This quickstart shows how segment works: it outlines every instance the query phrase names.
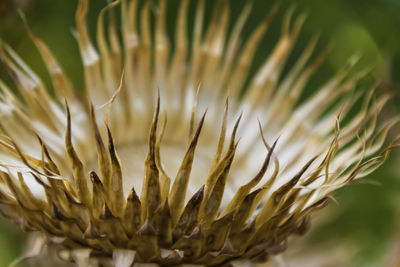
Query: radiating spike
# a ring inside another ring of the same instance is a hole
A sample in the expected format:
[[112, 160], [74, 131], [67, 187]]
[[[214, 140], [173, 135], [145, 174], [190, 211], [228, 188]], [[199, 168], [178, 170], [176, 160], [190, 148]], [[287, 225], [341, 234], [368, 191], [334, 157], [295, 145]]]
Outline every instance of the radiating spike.
[[236, 208], [234, 219], [232, 223], [232, 226], [231, 233], [236, 233], [240, 232], [245, 225], [246, 220], [250, 217], [252, 210], [251, 208], [253, 205], [257, 195], [264, 189], [260, 188], [251, 193], [246, 196], [243, 200]]
[[195, 19], [193, 33], [193, 38], [191, 50], [192, 56], [191, 60], [189, 81], [194, 85], [199, 84], [198, 75], [199, 69], [201, 65], [199, 61], [201, 58], [202, 53], [201, 49], [203, 33], [204, 16], [205, 6], [205, 2], [206, 1], [202, 0], [197, 1]]
[[115, 217], [111, 210], [107, 204], [107, 202], [104, 202], [104, 204], [100, 218], [99, 227], [100, 225], [101, 233], [103, 234], [114, 244], [119, 247], [125, 245], [129, 239], [128, 238], [122, 225], [120, 218]]
[[286, 76], [282, 82], [279, 87], [279, 92], [276, 93], [278, 93], [282, 92], [282, 94], [287, 93], [300, 74], [303, 70], [306, 64], [309, 60], [311, 56], [312, 56], [319, 39], [319, 35], [317, 35], [312, 37], [307, 46], [297, 60], [295, 64], [291, 69], [287, 76]]
[[90, 177], [92, 184], [92, 215], [95, 220], [99, 219], [103, 208], [105, 199], [106, 197], [106, 193], [103, 186], [102, 182], [94, 171], [90, 172]]
[[140, 42], [138, 57], [140, 68], [137, 69], [138, 73], [139, 84], [141, 85], [141, 89], [144, 97], [143, 101], [146, 101], [149, 105], [153, 100], [153, 90], [147, 90], [155, 86], [153, 83], [151, 66], [152, 58], [153, 54], [151, 49], [152, 43], [152, 37], [150, 21], [151, 1], [145, 1], [143, 6], [140, 12]]
[[157, 234], [158, 242], [160, 244], [163, 246], [167, 246], [171, 245], [172, 241], [172, 221], [170, 209], [168, 203], [168, 199], [166, 199], [157, 209], [155, 212], [154, 221], [155, 226]]
[[[60, 173], [59, 169], [56, 164], [53, 160], [47, 147], [43, 140], [37, 134], [37, 137], [41, 146], [42, 150], [42, 156], [43, 154], [42, 162], [42, 166], [41, 166], [45, 173], [46, 171], [50, 176], [51, 174], [60, 175]], [[53, 181], [56, 179], [49, 179]], [[47, 163], [43, 160], [46, 159]]]
[[223, 211], [222, 216], [226, 215], [227, 214], [237, 208], [245, 198], [252, 188], [258, 184], [261, 180], [266, 172], [269, 165], [270, 160], [278, 140], [276, 140], [273, 145], [269, 150], [262, 166], [260, 170], [254, 178], [249, 182], [245, 185], [241, 186], [237, 191], [234, 197], [230, 202], [225, 210]]
[[[269, 219], [262, 223], [258, 229], [256, 227], [256, 230], [249, 239], [248, 244], [250, 247], [254, 247], [250, 250], [257, 250], [257, 248], [252, 246], [264, 243], [264, 241], [270, 240], [274, 238], [276, 238], [276, 231], [275, 231], [282, 221], [283, 217], [281, 213], [277, 213], [277, 214], [269, 218]], [[249, 254], [252, 254], [252, 251], [248, 251], [246, 256], [248, 257]], [[257, 221], [256, 219], [256, 223], [257, 225]]]
[[252, 236], [255, 232], [255, 222], [253, 222], [248, 225], [241, 231], [238, 233], [234, 233], [230, 234], [229, 239], [235, 251], [239, 254], [243, 254], [245, 250], [248, 246], [248, 244], [250, 240], [248, 238]]
[[77, 29], [77, 39], [79, 46], [80, 52], [83, 60], [85, 83], [85, 88], [87, 88], [90, 99], [97, 105], [104, 103], [109, 97], [107, 94], [102, 77], [100, 67], [100, 63], [99, 56], [89, 37], [86, 21], [87, 11], [88, 13], [89, 0], [79, 0], [77, 10], [75, 16], [76, 23]]
[[267, 202], [263, 207], [257, 216], [256, 225], [257, 229], [258, 228], [271, 217], [279, 204], [284, 198], [289, 191], [296, 185], [302, 176], [316, 159], [318, 157], [314, 157], [309, 161], [304, 166], [290, 181], [283, 185], [277, 190], [273, 193]]
[[208, 198], [203, 201], [203, 207], [201, 211], [201, 222], [208, 226], [212, 221], [217, 216], [224, 192], [226, 183], [228, 176], [234, 157], [236, 151], [237, 143], [232, 148], [230, 148], [226, 157], [223, 161], [225, 163], [220, 170], [220, 171], [216, 177], [217, 179], [215, 184], [212, 189]]
[[90, 221], [88, 226], [84, 233], [84, 237], [90, 239], [97, 239], [102, 237], [100, 236], [92, 222], [93, 221]]
[[140, 260], [141, 259], [146, 259], [146, 261], [150, 261], [153, 259], [158, 257], [160, 252], [159, 249], [157, 241], [156, 231], [155, 230], [149, 221], [150, 220], [146, 220], [143, 225], [139, 230], [137, 233], [139, 240], [137, 251]]
[[[61, 205], [59, 199], [60, 197], [51, 186], [48, 185], [36, 175], [33, 173], [31, 173], [32, 176], [38, 184], [39, 184], [44, 188], [46, 196], [47, 202], [48, 203], [54, 203], [59, 207], [66, 206], [68, 209], [68, 201], [69, 200], [65, 199], [64, 205]], [[62, 191], [60, 195], [62, 195], [63, 197]]]
[[188, 10], [189, 0], [182, 0], [179, 9], [176, 25], [175, 45], [175, 49], [174, 54], [171, 61], [170, 69], [167, 82], [167, 86], [169, 93], [168, 103], [177, 102], [171, 99], [173, 92], [179, 94], [178, 90], [184, 81], [185, 73], [185, 63], [184, 63], [187, 59], [187, 46], [188, 41], [187, 38], [187, 14]]
[[[18, 56], [10, 46], [0, 42], [0, 59], [11, 77], [14, 81], [26, 104], [31, 116], [45, 124], [51, 131], [59, 132], [59, 127], [61, 123], [58, 119], [59, 112], [54, 104], [49, 97], [41, 81]], [[16, 64], [12, 61], [16, 61]]]
[[160, 97], [158, 97], [156, 109], [153, 120], [150, 132], [149, 139], [149, 144], [147, 157], [145, 163], [145, 177], [143, 183], [141, 197], [140, 199], [142, 204], [142, 218], [143, 222], [146, 218], [151, 218], [154, 212], [159, 205], [160, 204], [161, 196], [159, 180], [159, 170], [158, 170], [155, 157], [156, 157], [155, 152], [156, 148], [155, 148], [157, 136], [157, 129], [160, 107]]
[[191, 114], [189, 128], [189, 144], [191, 140], [192, 140], [195, 126], [196, 113], [198, 104], [200, 90], [201, 88], [201, 84], [198, 84], [191, 111]]
[[164, 135], [167, 122], [167, 115], [165, 115], [165, 118], [163, 123], [162, 128], [156, 142], [156, 152], [155, 150], [156, 156], [156, 160], [157, 168], [160, 170], [161, 174], [160, 188], [161, 196], [161, 201], [163, 201], [168, 197], [170, 190], [171, 179], [165, 171], [162, 165], [160, 152], [161, 144]]
[[217, 181], [218, 177], [218, 176], [223, 170], [227, 164], [227, 163], [230, 159], [230, 155], [235, 149], [235, 141], [236, 135], [242, 116], [243, 115], [240, 115], [235, 124], [234, 128], [232, 132], [231, 138], [228, 150], [226, 153], [226, 155], [218, 164], [214, 169], [211, 169], [206, 181], [205, 190], [205, 199], [208, 199], [213, 187]]
[[86, 179], [83, 165], [81, 161], [75, 151], [72, 142], [71, 118], [68, 104], [66, 101], [67, 119], [67, 125], [65, 137], [65, 144], [72, 170], [78, 196], [79, 200], [83, 203], [90, 209], [91, 205], [90, 195]]
[[15, 183], [14, 178], [10, 177], [10, 175], [6, 173], [2, 172], [0, 172], [0, 176], [1, 176], [3, 181], [5, 182], [12, 194], [16, 199], [18, 203], [22, 208], [30, 210], [34, 210], [37, 209], [34, 205], [34, 204], [27, 200], [25, 196], [18, 186]]
[[189, 201], [185, 207], [180, 217], [173, 230], [173, 240], [177, 240], [184, 235], [189, 235], [193, 230], [198, 223], [198, 217], [200, 209], [204, 194], [204, 184], [193, 196]]
[[231, 79], [227, 86], [229, 96], [236, 97], [240, 94], [242, 87], [247, 76], [256, 51], [262, 38], [267, 30], [277, 10], [277, 7], [274, 7], [267, 15], [261, 24], [257, 27], [249, 38], [247, 42], [244, 46], [241, 52], [235, 67], [232, 74]]
[[[111, 50], [112, 56], [113, 68], [112, 70], [115, 77], [115, 79], [118, 83], [118, 79], [121, 75], [122, 69], [122, 60], [121, 47], [118, 33], [115, 9], [111, 9], [109, 13], [108, 33]], [[120, 0], [116, 0], [115, 3], [120, 4]], [[113, 5], [114, 2], [109, 3]]]
[[111, 183], [110, 194], [110, 199], [113, 206], [113, 209], [119, 217], [122, 215], [125, 204], [125, 200], [123, 188], [123, 180], [120, 160], [115, 149], [113, 140], [111, 132], [108, 126], [107, 128], [109, 144], [109, 152], [111, 160], [111, 178], [110, 185]]
[[192, 232], [190, 235], [184, 236], [177, 241], [172, 247], [174, 249], [178, 249], [183, 251], [185, 256], [188, 260], [197, 259], [201, 254], [202, 250], [202, 246], [204, 235], [200, 227], [196, 227]]
[[229, 101], [228, 96], [226, 99], [224, 111], [223, 119], [221, 127], [220, 135], [218, 143], [217, 150], [214, 157], [213, 162], [211, 166], [210, 170], [214, 169], [220, 160], [224, 146], [226, 133], [227, 124], [227, 120], [229, 107]]
[[233, 62], [236, 58], [236, 53], [238, 52], [241, 40], [240, 39], [244, 26], [252, 10], [253, 2], [249, 1], [246, 4], [239, 17], [236, 21], [231, 33], [229, 39], [226, 44], [226, 59], [224, 63], [223, 61], [223, 66], [221, 72], [221, 89], [224, 90], [227, 82], [229, 82], [229, 75], [232, 71], [235, 65]]
[[119, 3], [119, 1], [112, 1], [107, 6], [102, 9], [98, 17], [97, 24], [97, 42], [101, 58], [101, 63], [102, 70], [104, 77], [104, 79], [108, 93], [112, 93], [111, 90], [117, 86], [118, 82], [118, 76], [116, 75], [120, 75], [116, 68], [121, 66], [121, 62], [113, 63], [115, 56], [110, 50], [106, 40], [104, 26], [104, 18], [107, 12], [111, 12]]
[[214, 13], [211, 19], [209, 27], [203, 46], [204, 46], [203, 50], [205, 54], [204, 62], [202, 67], [203, 69], [202, 74], [199, 79], [204, 82], [204, 91], [208, 91], [208, 99], [211, 101], [215, 101], [215, 97], [219, 94], [215, 87], [217, 85], [220, 78], [219, 68], [221, 64], [224, 52], [225, 41], [227, 32], [229, 17], [230, 14], [229, 1], [218, 1], [215, 7]]
[[107, 200], [111, 198], [111, 193], [112, 188], [111, 179], [111, 164], [103, 141], [96, 121], [96, 117], [93, 105], [90, 105], [90, 114], [91, 126], [95, 139], [97, 151], [98, 166], [100, 170], [100, 175], [106, 194]]
[[22, 196], [23, 194], [27, 201], [28, 202], [32, 204], [32, 205], [35, 209], [39, 209], [48, 210], [48, 206], [47, 203], [43, 202], [42, 200], [38, 199], [32, 194], [31, 190], [26, 183], [22, 174], [23, 173], [18, 172], [18, 178], [22, 192]]
[[213, 222], [210, 226], [205, 232], [205, 235], [203, 247], [203, 251], [216, 251], [222, 248], [229, 233], [234, 214], [233, 211], [225, 216]]
[[[47, 176], [36, 167], [42, 166], [41, 161], [26, 154], [22, 152], [18, 145], [12, 140], [10, 139], [11, 140], [7, 140], [12, 144], [10, 145], [6, 144], [2, 142], [0, 142], [3, 145], [10, 149], [11, 147], [11, 151], [16, 154], [25, 165], [27, 167], [32, 171], [40, 175]], [[51, 178], [57, 179], [57, 177], [53, 177]]]
[[[272, 105], [270, 109], [271, 117], [274, 118], [274, 123], [282, 123], [281, 121], [289, 117], [293, 109], [311, 76], [315, 73], [317, 69], [327, 57], [330, 50], [330, 46], [323, 51], [318, 56], [308, 67], [303, 70], [303, 62], [311, 52], [310, 50], [315, 46], [311, 40], [310, 45], [304, 52], [303, 57], [299, 59], [299, 61], [288, 76], [284, 82], [280, 85], [276, 95], [271, 102]], [[264, 127], [265, 128], [269, 127], [267, 123]], [[269, 124], [273, 123], [271, 121]]]
[[138, 197], [134, 189], [132, 189], [128, 197], [125, 210], [124, 219], [124, 221], [123, 219], [125, 229], [127, 232], [128, 236], [133, 236], [136, 231], [140, 228], [142, 222], [141, 219], [141, 212], [142, 206]]
[[194, 158], [194, 154], [202, 127], [204, 123], [206, 113], [205, 112], [194, 135], [191, 142], [188, 147], [186, 153], [179, 170], [177, 176], [174, 181], [169, 197], [170, 199], [169, 204], [171, 208], [171, 214], [173, 222], [173, 225], [175, 225], [179, 218], [182, 212], [186, 195], [190, 175]]
[[[121, 21], [123, 45], [125, 53], [124, 66], [125, 72], [131, 74], [126, 76], [125, 83], [127, 90], [123, 90], [124, 97], [122, 98], [130, 102], [133, 98], [133, 96], [137, 96], [138, 93], [136, 88], [137, 76], [137, 58], [139, 42], [139, 39], [136, 22], [137, 22], [137, 14], [138, 0], [132, 0], [127, 3], [127, 0], [122, 0], [121, 7]], [[125, 107], [127, 110], [126, 114], [128, 120], [134, 106], [129, 105]], [[132, 103], [136, 104], [133, 100]]]
[[25, 15], [20, 11], [19, 12], [25, 27], [31, 39], [39, 51], [46, 65], [47, 69], [50, 74], [55, 91], [59, 100], [66, 98], [70, 100], [74, 99], [75, 95], [75, 92], [69, 80], [65, 75], [62, 68], [45, 43], [36, 36], [34, 34], [26, 19]]
[[[263, 101], [268, 100], [272, 93], [272, 90], [275, 88], [284, 65], [296, 40], [305, 18], [304, 16], [299, 16], [295, 23], [292, 32], [288, 29], [282, 31], [281, 39], [276, 46], [274, 50], [254, 77], [248, 90], [245, 97], [245, 101], [251, 101], [254, 107]], [[288, 25], [283, 27], [289, 28], [291, 16], [291, 13], [286, 19]]]
[[159, 3], [157, 15], [155, 35], [155, 43], [157, 44], [155, 47], [155, 62], [158, 62], [155, 65], [155, 75], [157, 82], [157, 86], [164, 85], [166, 81], [167, 67], [170, 50], [170, 46], [168, 38], [166, 31], [166, 18], [167, 0], [160, 0]]

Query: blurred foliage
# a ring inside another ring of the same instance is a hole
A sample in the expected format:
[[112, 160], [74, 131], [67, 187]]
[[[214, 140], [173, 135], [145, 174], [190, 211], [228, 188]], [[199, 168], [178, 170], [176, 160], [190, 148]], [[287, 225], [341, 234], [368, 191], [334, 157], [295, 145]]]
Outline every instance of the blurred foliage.
[[[400, 227], [399, 207], [400, 195], [400, 181], [398, 174], [399, 168], [393, 163], [396, 156], [392, 155], [393, 160], [389, 160], [384, 166], [376, 171], [371, 177], [374, 182], [378, 182], [380, 185], [362, 184], [345, 187], [334, 193], [334, 197], [338, 201], [337, 205], [333, 204], [324, 211], [326, 218], [312, 230], [308, 238], [309, 245], [316, 246], [334, 240], [355, 247], [355, 254], [353, 260], [352, 266], [383, 266], [387, 263], [389, 254], [393, 240]], [[400, 161], [397, 155], [397, 162]]]
[[[287, 65], [291, 65], [312, 35], [321, 34], [319, 50], [330, 44], [333, 48], [327, 60], [309, 84], [306, 94], [310, 94], [352, 55], [359, 52], [363, 56], [358, 65], [358, 69], [374, 67], [372, 74], [375, 78], [384, 80], [386, 90], [390, 90], [395, 97], [388, 112], [398, 112], [399, 92], [397, 86], [400, 82], [400, 56], [400, 0], [284, 0], [280, 2], [280, 10], [258, 52], [253, 69], [260, 65], [273, 47], [279, 35], [282, 17], [289, 7], [294, 6], [297, 14], [307, 11], [308, 17], [298, 42]], [[369, 178], [380, 182], [382, 186], [370, 185], [356, 185], [339, 190], [334, 196], [340, 204], [330, 206], [326, 212], [329, 219], [320, 223], [309, 236], [309, 244], [318, 244], [326, 240], [339, 240], [339, 242], [350, 242], [356, 245], [358, 251], [350, 266], [381, 266], [385, 260], [385, 255], [392, 240], [394, 231], [400, 227], [400, 221], [398, 204], [400, 200], [400, 180], [397, 174], [399, 170], [396, 163], [400, 161], [398, 157], [392, 155], [386, 164]], [[16, 11], [17, 7], [22, 7], [35, 34], [47, 42], [78, 89], [83, 89], [82, 65], [78, 64], [79, 51], [74, 39], [74, 14], [77, 1], [47, 0], [34, 1], [29, 5], [28, 1], [0, 0], [0, 38], [12, 46], [44, 80], [45, 84], [51, 89], [49, 78], [40, 57], [29, 38]], [[8, 224], [2, 217], [0, 223], [0, 266], [6, 266], [21, 250], [23, 240], [15, 227]], [[254, 8], [243, 34], [248, 36], [275, 3], [274, 1], [254, 0]], [[95, 33], [96, 17], [106, 1], [92, 1], [88, 21], [91, 31]], [[173, 35], [174, 21], [180, 0], [169, 0], [168, 31]], [[231, 0], [232, 13], [231, 17], [234, 21], [247, 1]], [[4, 69], [0, 66], [0, 77], [7, 80]], [[191, 12], [194, 12], [196, 1], [192, 1]], [[207, 9], [211, 9], [213, 1], [207, 2]]]
[[22, 254], [22, 243], [24, 239], [22, 234], [16, 226], [12, 225], [4, 218], [0, 216], [0, 266], [6, 266]]

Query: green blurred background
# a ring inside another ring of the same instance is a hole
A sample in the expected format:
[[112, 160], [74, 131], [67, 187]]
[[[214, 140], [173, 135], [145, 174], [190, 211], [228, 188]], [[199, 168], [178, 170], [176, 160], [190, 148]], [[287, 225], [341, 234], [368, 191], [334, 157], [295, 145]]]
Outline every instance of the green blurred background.
[[[280, 10], [264, 40], [259, 50], [253, 67], [260, 65], [274, 45], [279, 36], [282, 16], [289, 7], [295, 5], [297, 13], [307, 12], [308, 17], [297, 45], [290, 58], [288, 65], [296, 58], [311, 36], [321, 34], [320, 50], [330, 43], [334, 47], [326, 62], [310, 82], [307, 92], [311, 93], [352, 55], [359, 51], [363, 56], [357, 68], [373, 66], [372, 78], [382, 80], [382, 86], [379, 90], [393, 93], [393, 99], [385, 111], [384, 116], [390, 116], [399, 112], [400, 56], [400, 0], [286, 0], [280, 2]], [[339, 204], [332, 203], [315, 218], [313, 230], [308, 234], [305, 242], [300, 243], [290, 257], [313, 257], [322, 250], [326, 254], [339, 248], [349, 249], [345, 266], [386, 266], [396, 241], [400, 243], [400, 170], [400, 158], [395, 150], [386, 164], [368, 178], [381, 184], [379, 185], [366, 184], [350, 186], [337, 191], [334, 196]], [[79, 63], [79, 52], [73, 36], [74, 26], [74, 14], [78, 0], [0, 0], [0, 38], [8, 43], [44, 78], [44, 82], [50, 87], [49, 78], [39, 55], [28, 37], [21, 21], [16, 12], [17, 8], [22, 8], [34, 32], [48, 43], [77, 88], [82, 88], [83, 81], [82, 68]], [[5, 266], [22, 252], [24, 245], [23, 234], [1, 217], [0, 222], [0, 266]], [[254, 0], [254, 9], [245, 29], [245, 36], [259, 23], [275, 3], [274, 1]], [[88, 20], [91, 30], [95, 33], [96, 16], [105, 4], [105, 0], [92, 1]], [[179, 0], [171, 0], [167, 2], [169, 7], [168, 30], [173, 33], [174, 20]], [[246, 1], [231, 0], [232, 14], [232, 22], [236, 19]], [[0, 77], [7, 80], [4, 69], [0, 68]], [[213, 0], [207, 2], [207, 9], [211, 12]]]

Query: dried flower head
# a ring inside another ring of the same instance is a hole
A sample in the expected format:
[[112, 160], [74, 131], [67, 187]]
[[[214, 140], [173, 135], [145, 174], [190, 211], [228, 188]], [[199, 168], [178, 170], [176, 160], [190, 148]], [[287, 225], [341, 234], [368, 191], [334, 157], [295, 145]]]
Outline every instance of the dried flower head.
[[[0, 57], [15, 84], [22, 99], [15, 96], [4, 82], [0, 82], [2, 93], [0, 97], [1, 132], [0, 141], [0, 211], [26, 230], [40, 232], [35, 248], [45, 244], [55, 248], [63, 259], [87, 266], [92, 264], [130, 266], [134, 263], [156, 263], [162, 265], [197, 264], [220, 265], [239, 260], [261, 262], [284, 250], [289, 236], [307, 231], [310, 213], [326, 204], [332, 191], [369, 173], [385, 160], [389, 149], [383, 149], [386, 133], [395, 120], [391, 120], [378, 129], [375, 118], [389, 97], [384, 96], [374, 101], [371, 94], [354, 93], [355, 85], [365, 74], [348, 75], [357, 60], [353, 59], [311, 97], [301, 103], [297, 102], [310, 77], [322, 63], [328, 51], [312, 55], [318, 39], [314, 37], [285, 77], [281, 77], [282, 70], [306, 17], [300, 16], [292, 22], [293, 9], [284, 18], [281, 39], [255, 75], [249, 73], [255, 52], [275, 12], [274, 8], [242, 45], [241, 34], [251, 10], [250, 4], [246, 6], [228, 35], [229, 1], [218, 1], [207, 27], [203, 30], [205, 6], [204, 0], [197, 1], [192, 37], [187, 34], [189, 0], [182, 0], [176, 22], [175, 40], [170, 42], [165, 28], [167, 13], [165, 0], [158, 1], [155, 18], [151, 19], [152, 1], [123, 0], [110, 3], [99, 14], [97, 28], [97, 49], [92, 43], [85, 23], [89, 0], [80, 0], [76, 13], [77, 37], [83, 62], [86, 92], [82, 94], [74, 89], [51, 51], [26, 25], [29, 35], [43, 58], [53, 82], [55, 97], [50, 97], [41, 80], [7, 44], [1, 43]], [[365, 97], [364, 106], [355, 114], [348, 114], [351, 107], [360, 97]], [[121, 8], [121, 36], [114, 13], [116, 8]], [[345, 118], [348, 122], [339, 129], [340, 118]]]

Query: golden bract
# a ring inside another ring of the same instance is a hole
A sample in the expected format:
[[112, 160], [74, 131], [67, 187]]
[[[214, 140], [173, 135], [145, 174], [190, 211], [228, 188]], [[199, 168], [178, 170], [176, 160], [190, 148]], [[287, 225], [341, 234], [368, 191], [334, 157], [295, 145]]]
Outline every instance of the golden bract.
[[[25, 229], [40, 232], [36, 245], [48, 244], [66, 260], [76, 262], [81, 266], [103, 265], [129, 266], [135, 263], [157, 263], [161, 265], [194, 264], [221, 265], [236, 261], [262, 262], [285, 249], [287, 238], [292, 234], [305, 232], [310, 212], [326, 204], [330, 192], [372, 171], [383, 162], [389, 149], [382, 149], [386, 134], [395, 119], [376, 130], [376, 117], [386, 101], [386, 96], [374, 101], [367, 94], [363, 108], [340, 130], [338, 115], [344, 117], [360, 95], [347, 97], [364, 74], [348, 75], [354, 63], [354, 58], [310, 98], [301, 104], [297, 102], [308, 80], [322, 62], [327, 52], [312, 56], [318, 38], [312, 39], [287, 76], [280, 81], [282, 69], [299, 33], [304, 20], [302, 15], [292, 22], [292, 11], [288, 12], [284, 20], [281, 38], [269, 57], [254, 76], [248, 72], [257, 48], [276, 10], [272, 10], [242, 45], [240, 36], [252, 8], [247, 4], [228, 35], [229, 1], [219, 1], [203, 35], [204, 0], [197, 1], [192, 37], [187, 35], [189, 0], [181, 0], [174, 39], [171, 43], [165, 30], [166, 0], [158, 0], [154, 22], [150, 18], [152, 3], [125, 0], [113, 2], [103, 9], [98, 18], [97, 33], [97, 49], [92, 45], [85, 22], [89, 0], [80, 0], [76, 14], [77, 38], [83, 62], [86, 92], [83, 96], [74, 89], [47, 46], [27, 28], [29, 34], [42, 56], [51, 76], [56, 95], [54, 99], [49, 96], [40, 79], [6, 44], [2, 43], [0, 56], [23, 98], [23, 103], [14, 96], [3, 82], [0, 106], [1, 125], [0, 150], [1, 181], [0, 186], [0, 211]], [[120, 6], [122, 23], [120, 39], [113, 11]]]

